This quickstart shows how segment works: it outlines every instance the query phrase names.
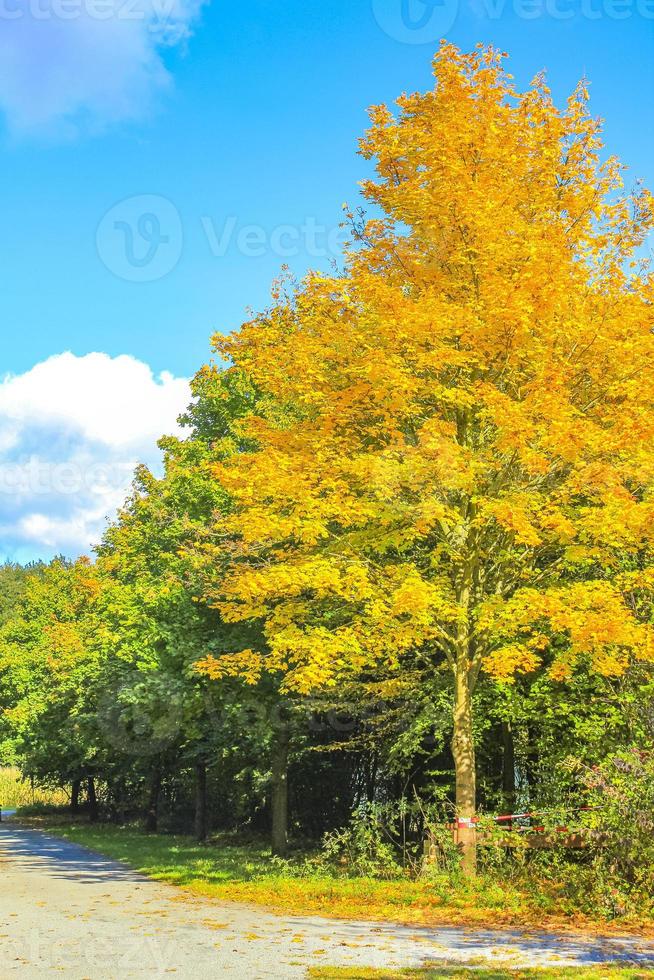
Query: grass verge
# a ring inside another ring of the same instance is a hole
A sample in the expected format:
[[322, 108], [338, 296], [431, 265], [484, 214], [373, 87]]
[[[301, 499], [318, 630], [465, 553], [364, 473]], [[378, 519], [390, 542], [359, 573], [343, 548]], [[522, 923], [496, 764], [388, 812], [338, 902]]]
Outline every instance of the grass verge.
[[138, 828], [71, 822], [71, 817], [46, 813], [39, 817], [18, 817], [22, 820], [127, 864], [154, 879], [167, 882], [215, 899], [259, 904], [292, 914], [316, 913], [339, 918], [389, 921], [417, 925], [440, 925], [444, 924], [541, 927], [571, 931], [653, 933], [647, 923], [621, 920], [615, 927], [580, 916], [565, 914], [553, 893], [527, 893], [508, 883], [478, 879], [453, 888], [450, 881], [381, 880], [363, 877], [341, 877], [320, 869], [312, 869], [304, 854], [285, 862], [272, 857], [269, 848], [257, 842], [239, 843], [223, 835], [202, 845], [185, 836], [147, 834]]
[[565, 968], [561, 967], [507, 970], [495, 968], [491, 969], [478, 968], [470, 969], [456, 967], [448, 968], [433, 968], [393, 971], [366, 969], [357, 969], [319, 968], [311, 969], [309, 975], [317, 980], [443, 980], [447, 978], [454, 980], [532, 980], [551, 978], [558, 980], [619, 980], [639, 980], [653, 976], [653, 971], [634, 968], [597, 966], [598, 967]]

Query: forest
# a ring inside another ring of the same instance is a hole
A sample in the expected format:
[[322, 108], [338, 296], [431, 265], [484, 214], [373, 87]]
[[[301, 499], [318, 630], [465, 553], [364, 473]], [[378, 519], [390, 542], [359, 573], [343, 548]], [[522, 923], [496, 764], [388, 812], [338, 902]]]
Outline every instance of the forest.
[[[571, 902], [612, 917], [651, 910], [654, 857], [654, 361], [653, 281], [644, 244], [654, 221], [653, 198], [641, 185], [625, 191], [622, 164], [606, 153], [582, 83], [559, 110], [542, 76], [518, 93], [499, 53], [481, 46], [468, 56], [445, 43], [434, 61], [434, 90], [400, 97], [396, 110], [375, 106], [360, 151], [375, 173], [361, 185], [367, 209], [344, 210], [350, 238], [343, 267], [295, 281], [287, 269], [273, 287], [271, 305], [232, 334], [213, 336], [213, 358], [195, 374], [182, 437], [162, 436], [163, 471], [137, 468], [131, 494], [90, 557], [0, 569], [0, 765], [14, 766], [35, 786], [66, 790], [69, 810], [91, 821], [210, 839], [217, 833], [264, 838], [280, 860], [315, 850], [341, 874], [421, 875], [426, 837], [441, 873], [455, 876], [527, 874], [539, 880], [556, 874]], [[573, 852], [560, 847], [527, 857], [520, 843], [535, 827], [573, 829], [586, 835], [586, 847]], [[466, 831], [453, 846], [451, 824]]]

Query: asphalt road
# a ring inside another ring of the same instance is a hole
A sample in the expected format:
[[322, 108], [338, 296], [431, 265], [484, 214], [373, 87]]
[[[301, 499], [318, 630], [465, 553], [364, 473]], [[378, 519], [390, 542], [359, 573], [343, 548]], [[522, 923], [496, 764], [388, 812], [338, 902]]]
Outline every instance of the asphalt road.
[[635, 939], [556, 937], [551, 934], [482, 931], [453, 928], [422, 929], [385, 924], [275, 915], [258, 908], [215, 901], [192, 895], [187, 891], [146, 879], [127, 867], [65, 841], [9, 822], [0, 824], [0, 977], [27, 980], [52, 976], [83, 980], [116, 980], [176, 976], [193, 980], [225, 976], [248, 980], [305, 978], [310, 965], [325, 964], [349, 966], [417, 966], [427, 961], [464, 962], [482, 958], [495, 964], [528, 965], [578, 965], [618, 959], [654, 968], [654, 943], [647, 944]]

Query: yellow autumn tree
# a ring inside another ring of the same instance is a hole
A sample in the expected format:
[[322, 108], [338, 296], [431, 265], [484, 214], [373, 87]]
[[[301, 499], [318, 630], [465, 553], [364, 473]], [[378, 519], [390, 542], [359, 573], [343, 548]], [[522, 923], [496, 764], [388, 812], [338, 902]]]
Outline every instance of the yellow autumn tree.
[[279, 673], [286, 688], [305, 693], [383, 666], [400, 675], [408, 663], [452, 674], [456, 810], [464, 822], [476, 813], [472, 697], [481, 670], [506, 681], [543, 663], [562, 680], [580, 663], [605, 674], [621, 674], [632, 659], [653, 656], [652, 630], [638, 610], [654, 579], [654, 370], [652, 275], [639, 254], [653, 220], [652, 197], [642, 188], [623, 193], [623, 168], [615, 158], [603, 159], [599, 122], [589, 116], [586, 87], [581, 83], [562, 110], [555, 106], [542, 76], [519, 94], [499, 52], [480, 47], [468, 55], [445, 43], [434, 60], [435, 89], [399, 98], [397, 111], [375, 106], [361, 152], [375, 163], [376, 176], [362, 185], [376, 217], [352, 220], [354, 239], [343, 274], [309, 276], [298, 291], [277, 294], [272, 308], [214, 345], [233, 370], [247, 373], [263, 395], [242, 424], [244, 444], [215, 473], [233, 498], [233, 511], [217, 527], [222, 572], [208, 589], [227, 620], [262, 622], [261, 646], [201, 662], [198, 668], [215, 676], [242, 673], [252, 682], [264, 671]]

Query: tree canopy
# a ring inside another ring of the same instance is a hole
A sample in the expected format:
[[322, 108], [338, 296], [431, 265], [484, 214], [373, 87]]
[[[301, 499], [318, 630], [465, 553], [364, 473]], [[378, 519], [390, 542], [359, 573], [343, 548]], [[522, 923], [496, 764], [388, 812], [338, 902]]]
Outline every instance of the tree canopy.
[[[217, 360], [197, 373], [184, 439], [163, 439], [164, 476], [138, 469], [132, 495], [98, 547], [96, 562], [56, 563], [28, 575], [9, 567], [0, 578], [0, 676], [5, 734], [26, 771], [54, 781], [103, 786], [105, 806], [119, 815], [137, 797], [155, 824], [162, 792], [181, 800], [193, 784], [197, 836], [205, 836], [211, 805], [218, 821], [253, 826], [272, 821], [275, 849], [285, 851], [290, 772], [292, 831], [314, 834], [341, 823], [359, 800], [445, 792], [463, 826], [484, 809], [583, 790], [569, 773], [554, 784], [551, 770], [574, 753], [595, 764], [608, 749], [651, 740], [654, 433], [652, 274], [642, 249], [654, 219], [653, 197], [640, 185], [625, 193], [623, 165], [603, 152], [600, 123], [590, 115], [584, 83], [557, 109], [542, 76], [518, 93], [498, 51], [481, 47], [467, 55], [444, 43], [434, 61], [434, 89], [399, 98], [396, 110], [375, 106], [360, 151], [375, 169], [362, 188], [370, 213], [346, 212], [352, 236], [340, 271], [311, 273], [298, 285], [282, 276], [269, 307], [232, 334], [213, 338]], [[207, 771], [221, 789], [220, 800], [208, 804]]]

